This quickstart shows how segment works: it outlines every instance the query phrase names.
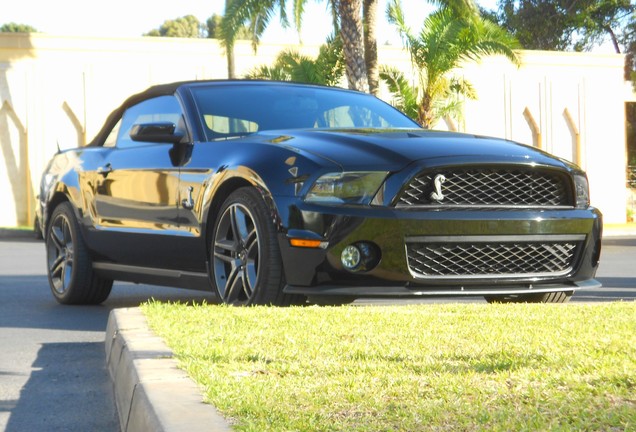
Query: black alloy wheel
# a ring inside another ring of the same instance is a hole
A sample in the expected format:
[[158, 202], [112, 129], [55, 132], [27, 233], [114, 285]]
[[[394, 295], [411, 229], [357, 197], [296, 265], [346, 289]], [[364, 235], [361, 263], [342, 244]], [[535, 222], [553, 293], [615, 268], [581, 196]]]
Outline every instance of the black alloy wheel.
[[110, 293], [112, 286], [112, 280], [99, 278], [93, 272], [90, 258], [82, 237], [71, 205], [66, 202], [57, 206], [51, 217], [46, 236], [47, 266], [47, 271], [50, 287], [53, 295], [58, 302], [64, 304], [99, 304], [106, 300]]
[[282, 292], [284, 285], [283, 268], [274, 225], [269, 216], [270, 212], [257, 189], [245, 187], [237, 190], [228, 197], [222, 206], [215, 221], [211, 247], [212, 278], [219, 296], [223, 303], [240, 306], [251, 305], [271, 305], [284, 306], [299, 300], [296, 296], [287, 295]]

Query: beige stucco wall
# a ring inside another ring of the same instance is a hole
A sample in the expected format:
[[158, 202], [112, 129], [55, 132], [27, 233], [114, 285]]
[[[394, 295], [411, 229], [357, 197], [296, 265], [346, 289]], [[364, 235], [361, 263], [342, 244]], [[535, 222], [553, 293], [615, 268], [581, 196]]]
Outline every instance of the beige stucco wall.
[[[122, 39], [66, 37], [37, 34], [0, 34], [0, 226], [28, 225], [32, 221], [34, 196], [44, 166], [57, 147], [69, 148], [90, 140], [99, 129], [107, 114], [128, 96], [153, 84], [190, 79], [226, 79], [225, 53], [216, 41], [166, 38], [138, 38]], [[539, 144], [547, 151], [576, 162], [588, 171], [593, 204], [603, 210], [607, 222], [624, 222], [626, 205], [624, 104], [626, 93], [622, 75], [623, 57], [618, 55], [573, 54], [525, 51], [523, 67], [517, 68], [500, 58], [487, 59], [479, 65], [468, 65], [461, 72], [474, 84], [479, 100], [466, 102], [464, 119], [456, 125], [462, 131], [506, 138], [530, 144]], [[262, 45], [255, 55], [249, 43], [239, 43], [235, 50], [237, 73], [242, 74], [258, 64], [270, 64], [283, 45]], [[393, 65], [410, 72], [409, 56], [400, 48], [382, 46], [379, 53], [380, 63]], [[317, 53], [317, 47], [306, 46], [301, 49], [308, 54]], [[580, 151], [576, 152], [577, 134]], [[380, 96], [389, 99], [385, 91]]]

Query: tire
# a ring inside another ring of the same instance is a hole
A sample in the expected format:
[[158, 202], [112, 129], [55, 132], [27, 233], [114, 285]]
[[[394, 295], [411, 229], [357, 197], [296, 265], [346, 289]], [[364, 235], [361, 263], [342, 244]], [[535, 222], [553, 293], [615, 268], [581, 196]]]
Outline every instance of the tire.
[[34, 238], [37, 240], [43, 240], [43, 234], [40, 228], [39, 224], [39, 220], [37, 216], [36, 215], [34, 222]]
[[568, 302], [573, 294], [573, 291], [566, 291], [562, 292], [540, 293], [514, 295], [500, 296], [494, 295], [484, 297], [488, 303], [564, 303]]
[[108, 298], [114, 281], [101, 278], [95, 275], [92, 268], [92, 262], [82, 236], [71, 203], [65, 202], [57, 206], [53, 212], [47, 230], [45, 240], [47, 255], [47, 271], [49, 283], [53, 295], [59, 303], [69, 305], [85, 305], [100, 304]]
[[282, 261], [274, 225], [271, 220], [270, 212], [259, 192], [252, 187], [244, 187], [233, 192], [222, 205], [214, 223], [210, 247], [211, 277], [220, 300], [224, 303], [237, 306], [260, 305], [286, 306], [303, 302], [305, 297], [283, 294], [284, 280]]

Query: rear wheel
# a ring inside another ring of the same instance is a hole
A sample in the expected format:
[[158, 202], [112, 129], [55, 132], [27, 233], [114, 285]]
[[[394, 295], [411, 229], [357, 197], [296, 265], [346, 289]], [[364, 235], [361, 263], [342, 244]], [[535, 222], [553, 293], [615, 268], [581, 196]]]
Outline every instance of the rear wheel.
[[212, 277], [219, 297], [225, 303], [235, 305], [273, 305], [282, 306], [302, 302], [302, 297], [283, 293], [284, 281], [282, 261], [276, 237], [276, 231], [271, 219], [269, 210], [259, 193], [253, 188], [246, 187], [237, 190], [228, 197], [222, 206], [215, 221], [211, 247]]
[[99, 304], [106, 300], [110, 293], [113, 281], [95, 276], [90, 257], [80, 232], [79, 227], [70, 203], [66, 202], [56, 207], [52, 214], [45, 238], [47, 254], [47, 270], [50, 287], [53, 295], [58, 302], [64, 304]]
[[573, 291], [566, 291], [564, 292], [538, 293], [528, 294], [510, 295], [496, 296], [498, 295], [485, 296], [486, 301], [489, 303], [564, 303], [568, 302], [573, 294]]

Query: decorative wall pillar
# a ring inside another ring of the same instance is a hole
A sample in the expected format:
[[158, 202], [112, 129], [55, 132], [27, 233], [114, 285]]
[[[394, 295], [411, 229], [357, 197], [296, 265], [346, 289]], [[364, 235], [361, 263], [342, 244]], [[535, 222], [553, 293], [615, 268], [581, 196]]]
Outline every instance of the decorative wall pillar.
[[[29, 154], [28, 131], [16, 113], [11, 103], [5, 100], [0, 109], [0, 146], [3, 162], [2, 167], [10, 181], [13, 198], [12, 202], [6, 199], [6, 205], [14, 206], [15, 218], [19, 226], [32, 226], [34, 218], [34, 199], [30, 173]], [[17, 144], [12, 138], [12, 130], [17, 134]]]

